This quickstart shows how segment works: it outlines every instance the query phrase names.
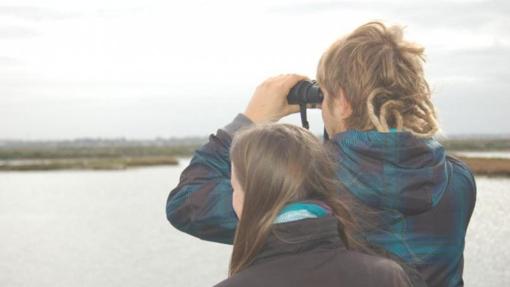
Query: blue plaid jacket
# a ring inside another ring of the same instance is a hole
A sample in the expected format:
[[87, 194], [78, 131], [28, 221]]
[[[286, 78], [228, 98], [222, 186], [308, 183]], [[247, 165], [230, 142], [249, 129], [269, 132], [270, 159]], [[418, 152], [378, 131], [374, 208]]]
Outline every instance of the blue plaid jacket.
[[[463, 253], [467, 227], [476, 202], [476, 187], [473, 175], [465, 164], [447, 155], [441, 145], [433, 139], [418, 139], [408, 133], [391, 133], [349, 131], [333, 136], [328, 144], [334, 149], [339, 166], [337, 172], [338, 177], [355, 199], [378, 213], [371, 225], [378, 227], [363, 235], [369, 242], [397, 256], [418, 270], [429, 286], [463, 286]], [[189, 165], [182, 173], [179, 184], [169, 195], [166, 207], [167, 218], [173, 226], [182, 231], [205, 240], [231, 244], [234, 236], [237, 219], [232, 207], [232, 188], [230, 182], [230, 165], [229, 152], [232, 136], [237, 130], [252, 124], [244, 115], [239, 114], [232, 123], [210, 136], [209, 141], [195, 152]]]

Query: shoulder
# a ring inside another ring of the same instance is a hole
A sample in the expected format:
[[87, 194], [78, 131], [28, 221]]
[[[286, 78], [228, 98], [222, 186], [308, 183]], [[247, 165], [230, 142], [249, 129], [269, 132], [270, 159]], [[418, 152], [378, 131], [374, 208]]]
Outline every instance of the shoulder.
[[448, 190], [450, 194], [450, 196], [454, 197], [454, 201], [456, 205], [462, 207], [465, 212], [468, 221], [471, 216], [475, 206], [476, 202], [477, 193], [477, 189], [475, 179], [473, 173], [467, 164], [460, 160], [452, 156], [448, 155], [446, 160], [452, 165], [452, 171], [449, 178]]
[[351, 263], [352, 264], [357, 264], [356, 269], [358, 269], [360, 273], [358, 274], [365, 274], [364, 276], [367, 284], [375, 284], [378, 286], [411, 286], [411, 281], [407, 274], [400, 264], [390, 259], [378, 256], [370, 255], [355, 251], [348, 251]]
[[352, 260], [356, 261], [367, 268], [374, 270], [377, 270], [383, 272], [398, 272], [402, 270], [401, 266], [399, 264], [392, 260], [384, 257], [366, 254], [358, 251], [347, 251]]
[[247, 277], [244, 271], [241, 272], [236, 274], [222, 281], [215, 285], [213, 286], [216, 287], [224, 287], [245, 286], [243, 287], [257, 286], [254, 281]]
[[449, 187], [455, 189], [460, 189], [464, 193], [468, 193], [472, 195], [474, 199], [476, 192], [476, 185], [475, 178], [471, 170], [468, 165], [459, 159], [452, 156], [448, 155], [447, 160], [452, 166], [452, 170], [450, 178], [450, 182]]
[[472, 171], [466, 163], [455, 157], [450, 155], [447, 155], [447, 161], [451, 163], [452, 165], [453, 170], [452, 171], [453, 175], [459, 176], [464, 178], [468, 183], [474, 186], [475, 185], [474, 176]]
[[[235, 280], [233, 280], [234, 278], [232, 277], [230, 277], [220, 282], [213, 286], [216, 287], [227, 287], [236, 286]], [[238, 283], [240, 282], [237, 282], [237, 286], [239, 286]]]
[[216, 287], [227, 287], [234, 286], [231, 281], [230, 278], [228, 278], [220, 282], [213, 286]]

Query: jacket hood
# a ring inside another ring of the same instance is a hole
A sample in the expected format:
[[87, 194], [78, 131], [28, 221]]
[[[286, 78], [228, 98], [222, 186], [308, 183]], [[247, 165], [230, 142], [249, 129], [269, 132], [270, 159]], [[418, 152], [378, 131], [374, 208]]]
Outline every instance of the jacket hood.
[[364, 203], [374, 208], [385, 210], [397, 210], [406, 215], [418, 214], [433, 208], [440, 200], [448, 184], [449, 170], [444, 149], [435, 139], [420, 139], [407, 132], [398, 132], [384, 133], [373, 131], [364, 132], [358, 131], [347, 131], [336, 135], [330, 140], [336, 150], [336, 154], [339, 165], [337, 172], [338, 177], [351, 193]]

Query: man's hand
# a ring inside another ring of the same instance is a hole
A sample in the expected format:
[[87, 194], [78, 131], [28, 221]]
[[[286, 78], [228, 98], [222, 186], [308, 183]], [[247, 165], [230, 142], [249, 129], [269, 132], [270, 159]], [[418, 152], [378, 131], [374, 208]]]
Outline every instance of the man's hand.
[[257, 87], [244, 113], [247, 117], [255, 123], [275, 122], [287, 115], [294, 113], [299, 112], [299, 105], [289, 105], [287, 101], [287, 96], [291, 88], [301, 80], [309, 79], [306, 76], [294, 74], [285, 74], [269, 78]]

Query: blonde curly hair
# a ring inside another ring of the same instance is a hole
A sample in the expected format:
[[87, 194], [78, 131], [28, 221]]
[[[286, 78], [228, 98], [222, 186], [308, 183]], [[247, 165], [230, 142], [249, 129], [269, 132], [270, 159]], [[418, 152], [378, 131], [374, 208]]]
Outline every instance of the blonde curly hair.
[[399, 26], [386, 27], [382, 22], [370, 22], [361, 26], [347, 36], [334, 42], [322, 56], [317, 69], [317, 80], [322, 89], [330, 95], [335, 96], [339, 89], [343, 89], [346, 98], [352, 107], [352, 114], [346, 121], [347, 127], [360, 130], [368, 130], [375, 129], [382, 132], [389, 132], [390, 128], [395, 128], [399, 131], [407, 131], [418, 137], [431, 137], [439, 130], [435, 108], [430, 100], [431, 95], [429, 86], [425, 78], [423, 69], [424, 57], [424, 48], [414, 43], [408, 42], [403, 39], [403, 28]]

